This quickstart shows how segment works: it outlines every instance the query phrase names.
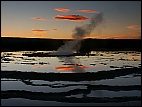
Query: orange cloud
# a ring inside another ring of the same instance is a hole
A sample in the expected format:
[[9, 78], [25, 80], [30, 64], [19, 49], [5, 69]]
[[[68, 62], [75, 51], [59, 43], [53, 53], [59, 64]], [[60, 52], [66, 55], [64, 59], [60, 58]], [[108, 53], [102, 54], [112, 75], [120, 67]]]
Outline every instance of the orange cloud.
[[48, 30], [40, 29], [34, 29], [31, 31], [36, 32], [43, 32]]
[[55, 8], [54, 10], [58, 11], [59, 12], [69, 12], [70, 10], [66, 8]]
[[103, 39], [140, 39], [140, 35], [141, 37], [140, 33], [132, 31], [133, 32], [125, 32], [125, 34], [123, 33], [113, 34], [115, 33], [107, 34], [92, 34], [84, 38], [90, 38]]
[[41, 29], [33, 29], [32, 32], [35, 36], [41, 36], [39, 37], [43, 36], [47, 36], [47, 30]]
[[58, 30], [56, 29], [51, 29], [54, 30]]
[[94, 10], [86, 9], [80, 9], [82, 10], [77, 10], [78, 12], [87, 13], [96, 13], [98, 11]]
[[132, 30], [141, 30], [141, 27], [138, 25], [130, 25], [126, 27], [129, 29]]
[[77, 15], [58, 15], [54, 18], [56, 19], [60, 19], [72, 21], [83, 21], [88, 19], [88, 18], [83, 16]]
[[129, 30], [127, 35], [131, 35], [131, 37], [138, 39], [142, 38], [141, 37], [141, 26], [140, 26], [136, 24], [135, 25], [131, 25], [127, 26], [127, 30], [128, 28]]
[[41, 21], [47, 21], [47, 18], [39, 17], [35, 17], [33, 18], [32, 19], [32, 20]]

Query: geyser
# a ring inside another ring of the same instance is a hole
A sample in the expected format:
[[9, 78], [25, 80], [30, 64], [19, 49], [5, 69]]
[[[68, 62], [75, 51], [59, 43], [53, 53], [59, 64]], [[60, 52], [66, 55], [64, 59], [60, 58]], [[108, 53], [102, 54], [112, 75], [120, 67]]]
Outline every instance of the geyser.
[[90, 24], [86, 24], [82, 26], [78, 27], [75, 28], [72, 35], [73, 39], [72, 41], [67, 42], [57, 50], [58, 51], [53, 54], [55, 55], [66, 55], [73, 54], [75, 52], [79, 51], [81, 46], [81, 41], [82, 41], [84, 37], [89, 36], [96, 26], [100, 24], [103, 20], [103, 14], [101, 13], [96, 13], [91, 19], [89, 23]]
[[[98, 13], [96, 14], [91, 18], [90, 23], [82, 26], [78, 27], [75, 28], [73, 34], [72, 33], [73, 40], [65, 43], [66, 44], [62, 46], [57, 50], [58, 51], [54, 53], [54, 55], [58, 55], [60, 57], [58, 57], [59, 59], [64, 61], [64, 63], [69, 64], [71, 64], [71, 66], [58, 67], [55, 69], [62, 70], [66, 70], [64, 71], [71, 70], [75, 72], [83, 72], [81, 73], [85, 72], [83, 64], [82, 66], [78, 66], [82, 64], [79, 64], [79, 61], [77, 61], [76, 57], [62, 57], [63, 54], [64, 56], [73, 54], [74, 52], [78, 52], [80, 50], [81, 44], [82, 41], [84, 37], [89, 36], [96, 26], [102, 22], [103, 21], [103, 17], [102, 13]], [[61, 54], [61, 58], [60, 56]]]

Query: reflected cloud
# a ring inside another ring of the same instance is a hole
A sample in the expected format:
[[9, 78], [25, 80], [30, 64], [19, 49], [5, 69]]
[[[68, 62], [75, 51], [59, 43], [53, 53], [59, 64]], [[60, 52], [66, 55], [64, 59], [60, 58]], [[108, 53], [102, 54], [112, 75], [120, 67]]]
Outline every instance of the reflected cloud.
[[[75, 58], [77, 57], [71, 56], [73, 57], [58, 57], [59, 59], [60, 60], [64, 62], [66, 64], [63, 64], [67, 66], [60, 66], [55, 68], [56, 70], [61, 71], [72, 71], [76, 73], [81, 73], [85, 72], [85, 68], [89, 68], [86, 66], [84, 66], [80, 64], [79, 59]], [[77, 62], [77, 60], [78, 60], [78, 61]]]
[[57, 70], [62, 71], [75, 71], [76, 73], [79, 72], [80, 73], [81, 72], [85, 72], [84, 68], [85, 70], [85, 68], [89, 68], [89, 67], [81, 65], [73, 65], [71, 66], [62, 66], [56, 67]]
[[60, 66], [55, 68], [60, 71], [69, 71], [72, 70], [70, 71], [74, 70], [74, 67], [73, 66]]
[[34, 65], [31, 67], [35, 69], [40, 68], [47, 68], [47, 65]]

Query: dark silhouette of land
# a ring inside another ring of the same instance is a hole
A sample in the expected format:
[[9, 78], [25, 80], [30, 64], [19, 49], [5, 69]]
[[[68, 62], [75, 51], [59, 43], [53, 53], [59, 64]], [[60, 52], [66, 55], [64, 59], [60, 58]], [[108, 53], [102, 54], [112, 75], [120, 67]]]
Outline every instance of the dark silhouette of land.
[[[18, 38], [6, 37], [2, 37], [1, 40], [1, 51], [39, 51], [49, 51], [56, 50], [61, 46], [65, 44], [65, 42], [69, 41], [69, 39], [48, 39], [30, 38]], [[130, 51], [141, 51], [141, 39], [84, 39], [81, 46], [80, 53], [85, 53], [89, 52], [93, 50], [95, 51], [99, 50], [104, 51], [111, 51], [115, 50], [115, 51], [119, 50]]]

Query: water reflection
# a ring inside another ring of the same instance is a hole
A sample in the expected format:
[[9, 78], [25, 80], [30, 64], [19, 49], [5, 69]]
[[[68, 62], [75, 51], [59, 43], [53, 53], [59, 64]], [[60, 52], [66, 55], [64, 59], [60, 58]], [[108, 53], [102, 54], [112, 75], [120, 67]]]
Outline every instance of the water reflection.
[[60, 60], [64, 62], [64, 65], [71, 65], [69, 66], [62, 66], [56, 67], [57, 70], [62, 71], [72, 71], [76, 73], [81, 73], [85, 72], [85, 69], [83, 69], [88, 67], [86, 66], [81, 65], [79, 59], [74, 56], [70, 57], [66, 57], [62, 56], [63, 57], [58, 57], [59, 59]]
[[[90, 56], [67, 56], [69, 57], [61, 56], [48, 56], [48, 53], [41, 51], [43, 53], [37, 52], [39, 54], [33, 54], [34, 52], [25, 52], [5, 52], [1, 54], [2, 67], [1, 78], [2, 78], [1, 83], [1, 87], [2, 105], [17, 105], [17, 99], [21, 105], [23, 100], [25, 105], [32, 105], [33, 101], [37, 101], [40, 106], [45, 104], [47, 106], [50, 102], [53, 105], [59, 104], [65, 105], [63, 104], [82, 105], [89, 104], [87, 105], [103, 104], [106, 106], [113, 103], [114, 105], [124, 103], [128, 105], [140, 105], [141, 99], [141, 52], [100, 52], [102, 51], [95, 52], [91, 52]], [[31, 55], [28, 56], [23, 56], [23, 53], [27, 53]], [[16, 102], [14, 103], [7, 103], [9, 102]]]
[[81, 73], [85, 72], [85, 68], [89, 68], [89, 67], [81, 65], [73, 65], [71, 66], [62, 66], [56, 67], [57, 70], [62, 71], [72, 71], [76, 73]]
[[88, 72], [96, 72], [104, 70], [111, 70], [127, 68], [140, 67], [141, 67], [141, 54], [140, 52], [130, 51], [106, 51], [91, 51], [90, 56], [83, 56], [79, 54], [77, 54], [70, 56], [62, 56], [58, 55], [58, 56], [53, 55], [51, 56], [48, 51], [39, 51], [35, 52], [29, 51], [22, 51], [18, 52], [2, 52], [1, 55], [1, 69], [4, 70], [9, 70], [7, 71], [13, 70], [27, 72], [33, 71], [34, 72], [47, 72], [45, 73], [53, 72], [58, 73], [58, 72], [62, 73], [61, 72], [65, 73], [65, 72], [69, 73], [73, 73], [77, 72], [81, 73]]

